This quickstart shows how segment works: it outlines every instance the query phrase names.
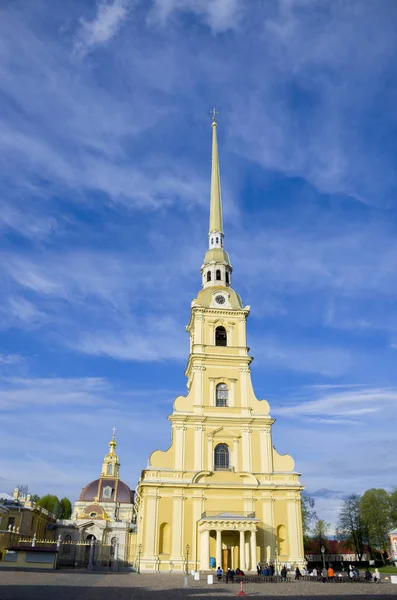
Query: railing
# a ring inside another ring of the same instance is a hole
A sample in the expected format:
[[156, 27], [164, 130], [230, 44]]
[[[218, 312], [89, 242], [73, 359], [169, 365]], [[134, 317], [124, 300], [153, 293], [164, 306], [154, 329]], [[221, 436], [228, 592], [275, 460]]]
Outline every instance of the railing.
[[201, 518], [213, 517], [232, 518], [255, 518], [255, 512], [241, 511], [221, 511], [207, 511], [201, 514]]

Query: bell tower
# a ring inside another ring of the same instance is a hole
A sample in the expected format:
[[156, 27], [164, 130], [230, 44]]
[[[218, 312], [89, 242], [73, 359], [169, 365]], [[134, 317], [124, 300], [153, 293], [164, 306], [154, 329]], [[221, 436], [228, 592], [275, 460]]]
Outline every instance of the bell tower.
[[268, 402], [256, 399], [251, 380], [251, 358], [247, 346], [246, 323], [250, 310], [232, 287], [232, 268], [229, 257], [224, 248], [224, 239], [216, 115], [214, 110], [212, 125], [212, 148], [209, 243], [201, 269], [202, 287], [191, 304], [191, 316], [186, 329], [190, 337], [190, 350], [185, 373], [187, 380], [187, 395], [176, 398], [170, 420], [172, 428], [172, 444], [166, 451], [155, 450], [151, 455], [148, 468], [143, 471], [137, 490], [137, 548], [141, 544], [141, 570], [156, 571], [208, 570], [212, 566], [255, 571], [257, 561], [279, 563], [304, 564], [300, 500], [301, 486], [292, 457], [276, 453], [272, 441], [272, 419]]

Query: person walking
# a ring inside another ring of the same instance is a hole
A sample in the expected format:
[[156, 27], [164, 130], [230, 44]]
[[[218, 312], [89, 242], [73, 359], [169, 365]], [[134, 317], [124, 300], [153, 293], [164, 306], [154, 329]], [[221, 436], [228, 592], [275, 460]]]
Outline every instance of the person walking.
[[330, 581], [333, 581], [334, 579], [334, 574], [335, 576], [334, 569], [330, 566], [329, 566], [327, 574]]
[[295, 574], [295, 580], [299, 580], [301, 576], [301, 573], [299, 567], [296, 567]]
[[375, 568], [374, 574], [373, 575], [373, 579], [375, 583], [380, 583], [380, 573], [378, 568]]
[[262, 568], [260, 563], [258, 561], [257, 566], [257, 575], [259, 576], [261, 574]]
[[221, 581], [223, 573], [223, 571], [221, 567], [219, 565], [216, 572], [217, 580], [220, 581]]
[[326, 568], [324, 567], [322, 570], [321, 574], [322, 576], [322, 581], [324, 584], [327, 580], [327, 577], [328, 573]]
[[287, 581], [287, 570], [286, 565], [283, 565], [283, 566], [281, 570], [281, 577], [282, 581]]

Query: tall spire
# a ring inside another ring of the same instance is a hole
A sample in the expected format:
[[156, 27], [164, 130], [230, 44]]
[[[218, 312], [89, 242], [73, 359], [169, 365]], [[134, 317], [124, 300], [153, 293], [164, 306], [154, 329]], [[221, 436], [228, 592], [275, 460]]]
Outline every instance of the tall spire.
[[216, 116], [217, 112], [213, 108], [212, 115], [212, 158], [211, 181], [210, 204], [209, 241], [209, 249], [207, 250], [201, 270], [203, 288], [214, 287], [230, 287], [232, 269], [228, 255], [224, 249], [224, 239], [222, 213], [222, 207], [219, 164], [217, 137], [217, 123]]
[[102, 464], [102, 469], [101, 476], [107, 476], [118, 477], [119, 469], [120, 465], [118, 457], [115, 452], [116, 444], [115, 436], [116, 428], [114, 427], [112, 431], [112, 437], [109, 443], [109, 452], [105, 455], [104, 460]]
[[213, 109], [212, 114], [213, 118], [212, 123], [212, 162], [211, 183], [210, 206], [210, 214], [209, 235], [213, 232], [223, 233], [222, 207], [220, 179], [219, 160], [218, 152], [216, 111]]

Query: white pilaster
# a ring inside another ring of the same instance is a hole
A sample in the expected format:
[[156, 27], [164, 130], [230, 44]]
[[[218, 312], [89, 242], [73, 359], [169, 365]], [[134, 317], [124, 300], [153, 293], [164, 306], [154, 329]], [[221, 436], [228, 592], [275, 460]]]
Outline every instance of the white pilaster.
[[216, 567], [222, 566], [222, 539], [221, 530], [216, 530]]
[[256, 539], [256, 531], [251, 531], [250, 541], [251, 543], [251, 563], [250, 567], [252, 571], [255, 570], [257, 562], [257, 555], [256, 548], [257, 544]]
[[239, 546], [240, 562], [240, 569], [244, 569], [245, 567], [245, 532], [240, 530], [240, 542]]
[[205, 571], [209, 569], [209, 530], [203, 530], [201, 533], [201, 542], [200, 565], [200, 569]]
[[260, 442], [261, 464], [261, 473], [273, 473], [273, 454], [270, 425], [269, 429], [265, 428], [260, 430]]
[[194, 471], [201, 471], [203, 468], [203, 426], [196, 426], [194, 433]]

